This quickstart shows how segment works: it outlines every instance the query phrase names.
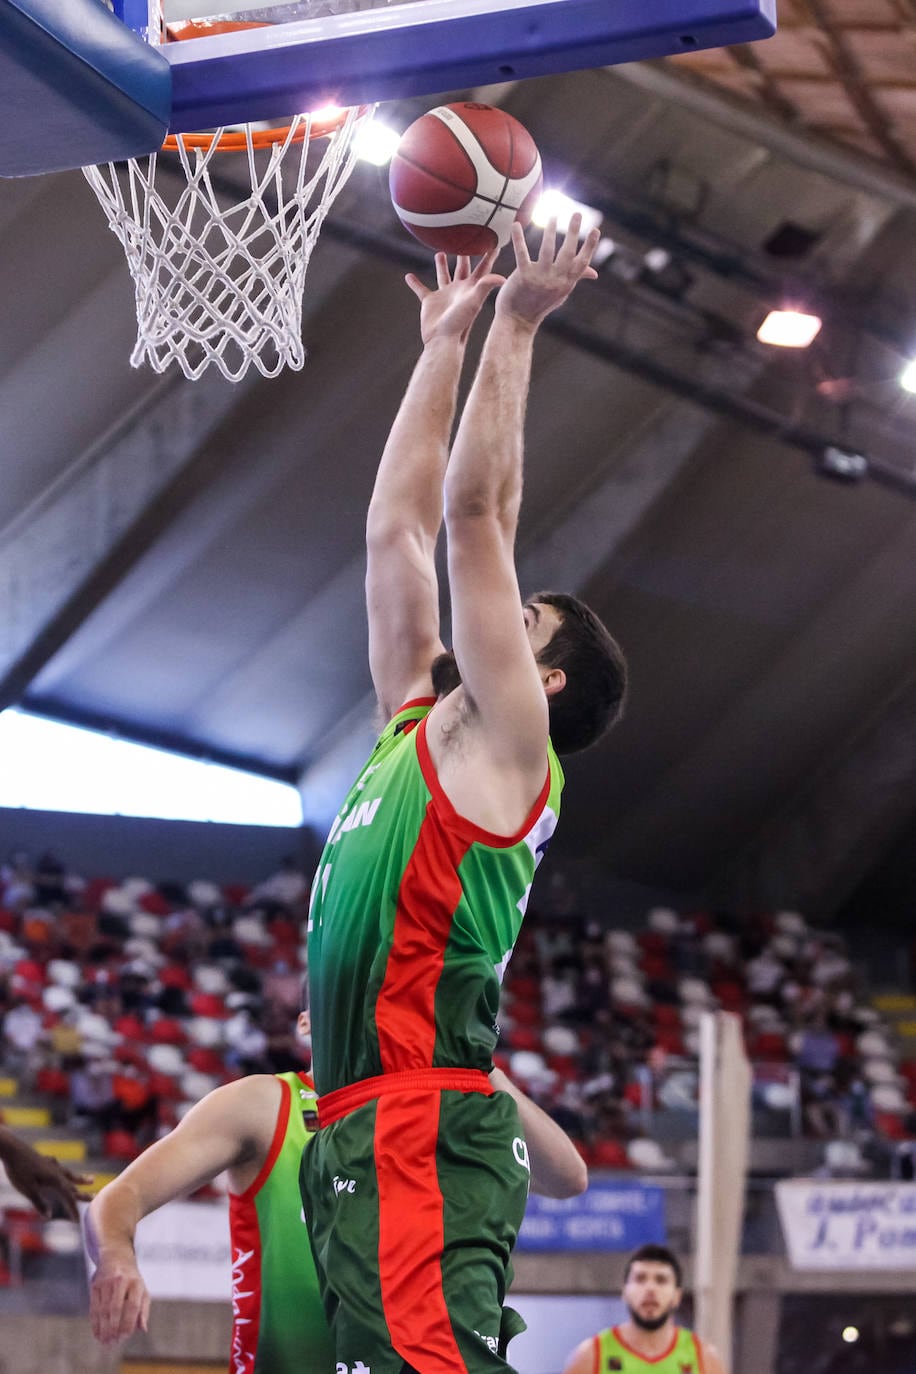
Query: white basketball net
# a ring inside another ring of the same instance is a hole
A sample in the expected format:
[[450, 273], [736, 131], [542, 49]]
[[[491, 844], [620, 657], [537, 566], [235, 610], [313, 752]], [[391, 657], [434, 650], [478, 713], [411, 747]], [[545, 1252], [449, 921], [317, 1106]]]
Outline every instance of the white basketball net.
[[[253, 146], [251, 126], [245, 126], [245, 151], [232, 155], [216, 151], [222, 129], [202, 148], [189, 146], [180, 134], [177, 153], [154, 153], [147, 158], [83, 170], [125, 252], [135, 288], [139, 335], [129, 361], [137, 368], [146, 362], [159, 373], [175, 360], [189, 379], [196, 379], [213, 363], [230, 381], [239, 381], [253, 363], [265, 377], [275, 376], [285, 366], [301, 370], [305, 356], [301, 338], [302, 296], [307, 265], [328, 209], [349, 176], [355, 160], [354, 137], [372, 117], [372, 109], [350, 109], [340, 125], [327, 136], [310, 141], [312, 115], [296, 116], [283, 140], [262, 149]], [[244, 160], [250, 194], [227, 190], [227, 178], [237, 178]], [[228, 158], [223, 171], [217, 171], [214, 159]]]

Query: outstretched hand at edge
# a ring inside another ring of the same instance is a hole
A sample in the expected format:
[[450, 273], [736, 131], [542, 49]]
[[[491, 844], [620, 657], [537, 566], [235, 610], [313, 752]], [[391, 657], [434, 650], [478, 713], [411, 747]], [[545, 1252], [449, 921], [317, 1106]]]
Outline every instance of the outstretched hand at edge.
[[456, 260], [454, 275], [450, 272], [447, 254], [437, 253], [435, 259], [437, 284], [435, 288], [428, 287], [412, 272], [405, 277], [406, 284], [421, 302], [420, 323], [422, 342], [426, 345], [436, 338], [453, 337], [463, 344], [484, 303], [493, 290], [503, 285], [506, 278], [491, 271], [499, 250], [495, 249], [479, 260], [472, 269], [470, 257], [460, 255]]
[[545, 317], [564, 303], [580, 280], [595, 280], [598, 274], [590, 264], [599, 240], [598, 228], [591, 229], [580, 244], [581, 214], [575, 214], [571, 218], [565, 235], [557, 248], [557, 221], [555, 217], [550, 219], [544, 230], [539, 253], [533, 260], [529, 254], [522, 226], [517, 222], [512, 225], [512, 241], [516, 259], [516, 268], [509, 277], [497, 300], [497, 315], [514, 319], [535, 330]]

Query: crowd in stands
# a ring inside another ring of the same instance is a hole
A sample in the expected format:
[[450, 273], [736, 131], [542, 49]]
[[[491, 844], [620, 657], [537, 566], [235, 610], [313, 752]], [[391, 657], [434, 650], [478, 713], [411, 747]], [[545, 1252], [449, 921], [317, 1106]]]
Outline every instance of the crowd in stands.
[[[575, 893], [560, 880], [546, 888], [540, 913], [530, 910], [505, 981], [497, 1062], [556, 1117], [595, 1166], [656, 1170], [675, 1168], [663, 1127], [666, 1117], [695, 1113], [700, 1020], [705, 1010], [721, 1008], [740, 1016], [754, 1069], [756, 1107], [793, 1131], [840, 1144], [874, 1136], [898, 1143], [916, 1135], [916, 1069], [862, 995], [842, 939], [788, 911], [740, 921], [725, 914], [654, 908], [638, 929], [608, 928], [580, 914]], [[79, 1130], [93, 1154], [129, 1159], [213, 1087], [245, 1073], [302, 1068], [304, 1052], [293, 1035], [307, 955], [304, 939], [308, 881], [291, 859], [257, 887], [82, 878], [49, 853], [34, 859], [14, 853], [0, 869], [0, 1065], [57, 1104], [58, 1121]]]
[[27, 855], [16, 854], [0, 870], [0, 1006], [3, 1068], [27, 1086], [55, 1100], [57, 1119], [82, 1133], [94, 1155], [131, 1158], [213, 1087], [247, 1073], [299, 1069], [306, 1063], [292, 1029], [301, 1004], [305, 951], [301, 944], [309, 883], [290, 859], [260, 886], [223, 888], [203, 880], [186, 885], [135, 878], [117, 883], [106, 879], [82, 880], [49, 854], [30, 865]]

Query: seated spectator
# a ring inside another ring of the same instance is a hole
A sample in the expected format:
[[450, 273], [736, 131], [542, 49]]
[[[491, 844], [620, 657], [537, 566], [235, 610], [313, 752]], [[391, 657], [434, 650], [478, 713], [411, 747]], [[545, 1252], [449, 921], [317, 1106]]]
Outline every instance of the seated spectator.
[[3, 1057], [5, 1065], [27, 1084], [31, 1083], [38, 1065], [39, 1044], [42, 1033], [42, 1019], [38, 1012], [25, 1001], [8, 1010], [3, 1019]]

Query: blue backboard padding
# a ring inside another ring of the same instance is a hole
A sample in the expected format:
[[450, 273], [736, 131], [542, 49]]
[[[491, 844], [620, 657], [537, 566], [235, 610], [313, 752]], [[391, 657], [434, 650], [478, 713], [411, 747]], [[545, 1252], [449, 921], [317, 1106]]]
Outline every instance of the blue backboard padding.
[[0, 0], [0, 103], [4, 115], [0, 130], [0, 177], [25, 176], [142, 155], [158, 149], [168, 128], [171, 105], [171, 70], [162, 53], [133, 34], [97, 0]]
[[775, 30], [775, 0], [536, 0], [485, 13], [468, 13], [478, 0], [435, 0], [429, 5], [410, 4], [273, 26], [166, 46], [165, 52], [173, 70], [172, 132], [183, 132], [246, 120], [278, 118], [332, 102], [342, 105], [424, 95], [563, 71], [598, 67], [771, 37]]

